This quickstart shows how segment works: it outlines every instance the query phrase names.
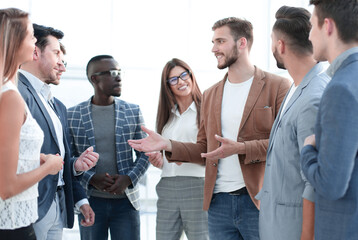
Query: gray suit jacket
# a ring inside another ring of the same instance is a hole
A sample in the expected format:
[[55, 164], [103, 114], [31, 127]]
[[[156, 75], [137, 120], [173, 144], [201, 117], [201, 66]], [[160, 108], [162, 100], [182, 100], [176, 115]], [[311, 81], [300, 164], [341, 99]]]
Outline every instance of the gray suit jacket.
[[291, 240], [300, 239], [302, 224], [302, 197], [314, 202], [314, 190], [306, 180], [301, 173], [300, 162], [300, 152], [303, 146], [304, 139], [313, 133], [317, 114], [321, 96], [330, 78], [323, 72], [323, 67], [320, 62], [310, 70], [299, 85], [288, 102], [282, 113], [282, 108], [287, 97], [287, 94], [282, 104], [271, 131], [269, 145], [267, 154], [266, 165], [263, 188], [256, 197], [261, 201], [260, 216], [260, 240]]
[[320, 105], [315, 128], [316, 144], [316, 148], [310, 145], [304, 147], [301, 154], [302, 168], [303, 172], [316, 191], [315, 222], [315, 239], [318, 240], [322, 239], [327, 240], [333, 239], [348, 240], [354, 240], [358, 239], [358, 233], [357, 229], [358, 223], [358, 47], [345, 52], [356, 52], [349, 56], [340, 64], [335, 60], [330, 66], [335, 65], [334, 68], [338, 68], [324, 92], [322, 96], [322, 100]]

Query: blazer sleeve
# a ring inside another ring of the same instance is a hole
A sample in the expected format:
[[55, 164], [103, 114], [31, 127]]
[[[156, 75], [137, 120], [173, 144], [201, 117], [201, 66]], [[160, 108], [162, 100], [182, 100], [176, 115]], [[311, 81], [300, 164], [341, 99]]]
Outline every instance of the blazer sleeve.
[[344, 196], [349, 186], [353, 170], [356, 163], [358, 144], [358, 130], [357, 126], [358, 120], [358, 100], [355, 92], [343, 83], [336, 83], [327, 87], [325, 92], [321, 100], [319, 120], [319, 130], [316, 135], [316, 138], [318, 150], [311, 145], [305, 146], [302, 151], [301, 156], [302, 171], [312, 185], [315, 189], [317, 193], [326, 198], [332, 200], [336, 200]]
[[200, 164], [205, 166], [205, 158], [202, 158], [200, 154], [207, 152], [207, 145], [206, 126], [205, 115], [208, 115], [205, 113], [206, 105], [205, 107], [206, 99], [206, 94], [204, 93], [201, 104], [200, 116], [201, 116], [200, 120], [200, 124], [197, 136], [197, 143], [186, 142], [182, 142], [171, 140], [172, 148], [172, 152], [165, 151], [166, 159], [167, 157], [168, 162], [188, 162]]
[[[136, 158], [134, 162], [134, 166], [133, 168], [128, 174], [132, 182], [132, 187], [137, 184], [139, 180], [145, 173], [149, 166], [148, 156], [146, 156], [144, 152], [140, 152], [134, 149]], [[136, 127], [134, 135], [134, 139], [141, 139], [146, 137], [146, 133], [141, 129], [141, 125], [144, 125], [144, 120], [140, 109], [138, 106], [138, 110], [136, 114]]]
[[69, 137], [70, 139], [68, 124], [67, 114], [67, 110], [65, 106], [60, 102], [58, 102], [58, 103], [61, 108], [62, 116], [64, 119], [61, 121], [63, 125], [64, 130], [64, 141], [66, 152], [66, 154], [70, 162], [70, 168], [69, 168], [72, 181], [72, 189], [74, 201], [74, 203], [76, 203], [81, 200], [87, 198], [86, 194], [80, 183], [76, 177], [74, 175], [74, 162], [75, 162], [71, 157], [71, 149], [69, 145]]
[[[68, 112], [69, 137], [70, 146], [71, 150], [71, 158], [72, 162], [73, 162], [79, 157], [82, 152], [82, 149], [87, 149], [89, 146], [89, 144], [86, 144], [86, 137], [83, 128], [81, 128], [82, 123], [79, 110], [70, 108]], [[87, 190], [91, 189], [89, 182], [91, 178], [95, 173], [95, 166], [87, 171], [83, 172], [83, 174], [78, 177], [83, 188]], [[81, 141], [81, 143], [75, 141], [76, 137], [77, 141]]]
[[[323, 90], [314, 89], [315, 91], [308, 93], [314, 95], [309, 102], [305, 102], [298, 114], [297, 123], [297, 140], [299, 152], [302, 150], [305, 138], [313, 134], [314, 134], [314, 128], [316, 121], [319, 106], [322, 92]], [[312, 202], [316, 201], [315, 200], [315, 194], [314, 189], [310, 183], [308, 182], [301, 169], [301, 176], [303, 181], [305, 185], [302, 197]], [[320, 79], [312, 79], [312, 81], [320, 81]]]

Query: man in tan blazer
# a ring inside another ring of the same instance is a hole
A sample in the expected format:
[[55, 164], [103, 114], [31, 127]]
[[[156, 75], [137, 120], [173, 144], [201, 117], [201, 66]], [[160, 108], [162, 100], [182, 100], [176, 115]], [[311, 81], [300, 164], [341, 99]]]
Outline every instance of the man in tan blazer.
[[231, 17], [217, 21], [212, 28], [214, 32], [212, 51], [217, 59], [219, 69], [228, 68], [228, 72], [222, 80], [204, 92], [201, 107], [201, 121], [196, 143], [184, 143], [165, 139], [154, 132], [142, 127], [150, 136], [141, 140], [130, 140], [130, 145], [137, 150], [148, 152], [160, 150], [164, 150], [168, 160], [175, 162], [190, 162], [206, 164], [206, 172], [203, 209], [208, 210], [209, 218], [209, 233], [210, 239], [259, 239], [258, 227], [259, 203], [254, 197], [261, 189], [263, 181], [267, 148], [270, 131], [283, 99], [291, 83], [286, 79], [260, 70], [250, 62], [249, 55], [253, 40], [252, 24], [245, 20]]

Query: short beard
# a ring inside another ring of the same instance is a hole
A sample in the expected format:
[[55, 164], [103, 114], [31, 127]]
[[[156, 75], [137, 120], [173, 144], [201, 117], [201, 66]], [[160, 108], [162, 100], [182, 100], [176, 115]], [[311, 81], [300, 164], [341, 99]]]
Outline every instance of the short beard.
[[233, 46], [231, 53], [228, 57], [226, 61], [225, 61], [223, 65], [219, 65], [218, 63], [218, 69], [224, 69], [231, 66], [233, 64], [238, 60], [238, 50], [236, 46], [237, 45]]
[[283, 63], [281, 62], [280, 61], [278, 55], [277, 50], [276, 48], [274, 53], [273, 51], [273, 55], [276, 61], [276, 64], [279, 69], [283, 69], [286, 70], [286, 69]]

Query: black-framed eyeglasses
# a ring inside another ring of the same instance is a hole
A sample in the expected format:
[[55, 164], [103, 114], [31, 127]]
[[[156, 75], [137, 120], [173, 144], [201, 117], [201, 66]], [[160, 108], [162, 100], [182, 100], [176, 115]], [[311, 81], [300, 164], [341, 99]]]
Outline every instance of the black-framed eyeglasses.
[[177, 85], [179, 81], [179, 78], [183, 80], [184, 81], [188, 80], [191, 76], [190, 72], [189, 71], [185, 71], [178, 76], [172, 77], [168, 79], [167, 80], [168, 83], [173, 86]]
[[109, 71], [97, 72], [92, 74], [92, 75], [96, 75], [97, 76], [109, 74], [111, 77], [115, 77], [119, 76], [120, 78], [121, 74], [121, 70], [107, 70]]

